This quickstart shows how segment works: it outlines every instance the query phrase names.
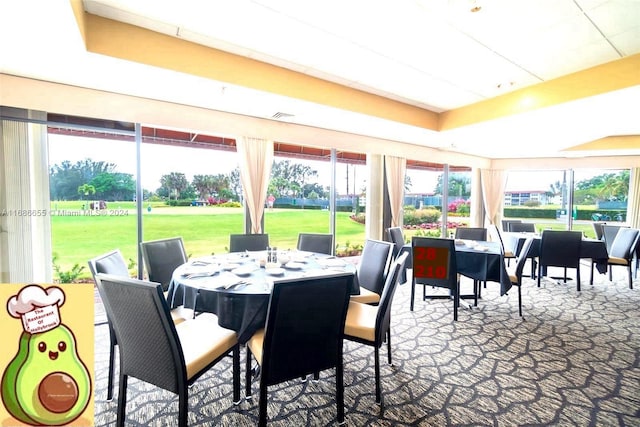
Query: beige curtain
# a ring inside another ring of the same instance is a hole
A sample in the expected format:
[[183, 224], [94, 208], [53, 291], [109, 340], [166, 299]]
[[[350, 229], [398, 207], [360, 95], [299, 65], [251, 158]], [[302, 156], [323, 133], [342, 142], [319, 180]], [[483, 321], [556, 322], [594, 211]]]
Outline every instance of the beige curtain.
[[483, 195], [480, 169], [476, 168], [472, 169], [471, 185], [470, 224], [471, 227], [485, 227], [485, 219]]
[[487, 218], [490, 224], [499, 224], [502, 216], [501, 210], [504, 197], [504, 193], [506, 185], [506, 172], [503, 170], [497, 170], [481, 169], [481, 183], [485, 210]]
[[640, 228], [640, 168], [631, 168], [630, 173], [627, 215], [627, 222], [630, 227], [635, 228]]
[[237, 151], [239, 155], [240, 177], [243, 189], [245, 203], [251, 219], [251, 233], [254, 234], [262, 233], [261, 220], [263, 214], [268, 186], [273, 160], [273, 142], [263, 139], [247, 137], [243, 137], [236, 140]]
[[385, 156], [385, 170], [392, 217], [391, 222], [391, 227], [402, 227], [403, 223], [404, 188], [406, 168], [406, 159], [392, 156]]

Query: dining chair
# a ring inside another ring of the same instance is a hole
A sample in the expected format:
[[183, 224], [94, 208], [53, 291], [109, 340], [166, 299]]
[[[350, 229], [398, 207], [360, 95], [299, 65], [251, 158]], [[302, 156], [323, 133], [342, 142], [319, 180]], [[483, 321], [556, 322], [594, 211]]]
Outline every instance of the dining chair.
[[[483, 227], [457, 227], [455, 233], [455, 238], [458, 239], [478, 241], [487, 241], [487, 229]], [[478, 286], [480, 281], [473, 279], [473, 287], [476, 292], [480, 292]], [[486, 282], [483, 282], [483, 285], [486, 289]], [[477, 303], [477, 297], [476, 300]]]
[[603, 235], [603, 225], [607, 224], [603, 222], [593, 222], [592, 225], [595, 235], [597, 240], [603, 240], [604, 236]]
[[515, 258], [515, 251], [505, 248], [505, 247], [501, 233], [497, 226], [494, 224], [489, 224], [487, 227], [488, 234], [492, 241], [499, 242], [501, 246], [504, 258], [509, 266], [510, 260]]
[[269, 234], [231, 234], [229, 242], [229, 252], [261, 251], [266, 250], [269, 245]]
[[[453, 299], [454, 307], [453, 313], [455, 322], [458, 318], [458, 308], [460, 304], [460, 292], [456, 260], [456, 253], [454, 239], [435, 238], [418, 236], [412, 236], [412, 248], [413, 270], [410, 303], [410, 310], [413, 311], [414, 305], [415, 288], [417, 284], [423, 286], [423, 301], [428, 299], [441, 298]], [[445, 288], [449, 290], [450, 295], [443, 296], [437, 295], [426, 295], [426, 286]]]
[[514, 220], [516, 219], [509, 220], [503, 219], [502, 221], [501, 219], [502, 231], [507, 232], [509, 232], [509, 225], [512, 223], [523, 222], [520, 220]]
[[[629, 288], [633, 290], [633, 285], [632, 270], [634, 253], [639, 243], [640, 236], [640, 232], [638, 229], [628, 228], [620, 228], [617, 232], [614, 240], [612, 243], [607, 262], [607, 267], [609, 275], [609, 281], [612, 281], [612, 267], [615, 265], [622, 266], [626, 266], [628, 270], [628, 278]], [[591, 261], [591, 279], [590, 284], [593, 284], [593, 276], [594, 260]]]
[[564, 271], [563, 279], [565, 284], [567, 281], [567, 269], [572, 268], [576, 270], [576, 283], [577, 291], [580, 291], [580, 255], [582, 236], [582, 232], [578, 231], [558, 230], [543, 230], [540, 242], [540, 248], [538, 260], [538, 269], [537, 284], [540, 288], [541, 276], [548, 267], [562, 267]]
[[522, 318], [522, 292], [521, 292], [523, 272], [532, 244], [534, 240], [534, 237], [527, 237], [524, 242], [520, 251], [517, 258], [514, 270], [512, 271], [508, 271], [510, 281], [512, 285], [517, 287], [518, 293], [518, 304], [519, 314]]
[[392, 302], [399, 280], [401, 272], [409, 255], [405, 251], [394, 261], [386, 278], [385, 284], [380, 303], [376, 306], [350, 301], [348, 307], [344, 333], [346, 339], [374, 347], [375, 391], [375, 402], [382, 404], [382, 397], [380, 379], [380, 361], [379, 350], [386, 340], [387, 345], [388, 365], [392, 364], [390, 323]]
[[387, 229], [388, 238], [394, 245], [392, 256], [393, 260], [398, 256], [405, 243], [403, 231], [401, 227], [391, 227]]
[[333, 254], [333, 237], [331, 234], [309, 233], [298, 233], [297, 247], [298, 250], [331, 255]]
[[265, 327], [257, 331], [247, 342], [246, 372], [246, 399], [252, 398], [251, 376], [252, 358], [256, 360], [260, 368], [259, 407], [259, 426], [266, 426], [267, 418], [267, 387], [297, 378], [305, 378], [311, 374], [315, 375], [321, 371], [335, 368], [337, 417], [339, 424], [344, 422], [343, 344], [345, 321], [353, 275], [349, 273], [338, 273], [334, 275], [317, 278], [282, 280], [274, 283], [272, 292], [270, 296]]
[[487, 241], [487, 229], [483, 227], [457, 227], [455, 233], [455, 238], [458, 239], [470, 240], [481, 241]]
[[[125, 278], [130, 277], [127, 265], [120, 251], [117, 249], [93, 258], [88, 261], [89, 269], [95, 282], [97, 273], [102, 273], [120, 276]], [[110, 349], [108, 367], [107, 401], [111, 401], [113, 397], [113, 387], [115, 367], [115, 350], [117, 341], [113, 327], [107, 316], [107, 322], [109, 330]]]
[[351, 300], [367, 304], [377, 304], [380, 300], [384, 285], [386, 276], [391, 262], [393, 247], [392, 243], [379, 240], [370, 239], [366, 239], [358, 266], [356, 271], [359, 287], [359, 295], [351, 295]]
[[622, 227], [618, 225], [603, 224], [602, 228], [603, 234], [603, 239], [605, 243], [607, 248], [607, 252], [610, 253], [613, 243], [618, 232]]
[[[116, 249], [105, 254], [100, 255], [89, 260], [88, 263], [89, 268], [95, 283], [97, 274], [106, 274], [113, 275], [124, 278], [130, 277], [127, 265], [120, 251]], [[113, 326], [107, 315], [107, 323], [109, 328], [110, 348], [108, 371], [107, 401], [111, 401], [113, 397], [113, 391], [115, 360], [115, 348], [118, 344]], [[182, 306], [172, 309], [170, 312], [173, 322], [177, 324], [193, 317], [193, 313]]]
[[509, 224], [509, 231], [512, 232], [519, 232], [534, 233], [536, 232], [536, 228], [534, 223], [526, 222], [513, 222]]
[[141, 242], [140, 247], [142, 254], [145, 269], [146, 269], [149, 281], [156, 282], [161, 284], [165, 292], [167, 291], [174, 271], [177, 267], [187, 262], [188, 258], [185, 249], [182, 237], [172, 237], [163, 239]]
[[126, 419], [127, 387], [130, 376], [174, 393], [179, 397], [178, 426], [187, 427], [188, 399], [189, 387], [213, 366], [231, 354], [232, 360], [232, 394], [234, 403], [240, 403], [240, 367], [239, 346], [235, 332], [219, 326], [215, 317], [204, 314], [176, 325], [171, 318], [161, 284], [111, 275], [97, 274], [96, 279], [98, 289], [108, 315], [113, 325], [119, 345], [120, 362], [119, 389], [116, 426], [124, 426]]

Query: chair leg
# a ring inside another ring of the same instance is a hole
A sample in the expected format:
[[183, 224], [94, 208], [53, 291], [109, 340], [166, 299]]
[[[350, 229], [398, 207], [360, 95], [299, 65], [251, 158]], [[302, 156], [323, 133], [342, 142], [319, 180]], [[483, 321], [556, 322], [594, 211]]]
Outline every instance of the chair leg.
[[337, 412], [337, 416], [338, 424], [340, 425], [344, 424], [345, 413], [344, 408], [344, 390], [343, 369], [343, 365], [341, 360], [336, 367], [336, 396]]
[[178, 423], [179, 427], [188, 427], [188, 393], [186, 385], [184, 389], [179, 391], [179, 398], [178, 407], [179, 405]]
[[233, 347], [232, 354], [232, 364], [233, 388], [233, 404], [239, 404], [241, 399], [240, 396], [240, 351], [239, 344], [237, 344]]
[[522, 300], [521, 293], [521, 284], [518, 284], [518, 300], [519, 314], [521, 318], [522, 316], [522, 303], [521, 298]]
[[415, 281], [416, 280], [412, 279], [411, 287], [410, 306], [410, 311], [413, 311], [414, 309], [414, 305], [415, 287]]
[[259, 398], [259, 427], [267, 427], [267, 389], [266, 382], [262, 379], [265, 377], [261, 377], [260, 385]]
[[580, 271], [580, 267], [579, 262], [576, 268], [576, 280], [577, 290], [578, 292], [581, 291], [581, 280]]
[[537, 284], [537, 287], [540, 287], [541, 282], [542, 268], [542, 264], [540, 263], [538, 263]]
[[245, 378], [245, 395], [246, 399], [251, 399], [252, 397], [251, 380], [252, 382], [251, 363], [251, 352], [247, 345], [246, 350], [246, 355]]
[[459, 285], [459, 281], [455, 286], [454, 291], [454, 296], [453, 294], [454, 300], [454, 321], [457, 321], [458, 319], [459, 296], [460, 294]]
[[115, 365], [115, 351], [116, 341], [115, 334], [113, 330], [109, 324], [110, 336], [110, 350], [109, 357], [108, 376], [107, 401], [111, 401], [113, 398], [113, 388]]
[[473, 281], [474, 297], [474, 306], [477, 306], [478, 302], [478, 296], [479, 288], [481, 287], [480, 282], [481, 281], [475, 280]]
[[381, 396], [380, 373], [380, 368], [379, 351], [379, 347], [375, 346], [374, 356], [375, 374], [375, 400], [378, 405], [381, 401]]
[[607, 268], [608, 269], [609, 281], [612, 281], [612, 266], [610, 265], [608, 265]]
[[593, 285], [594, 271], [594, 261], [592, 258], [591, 262], [590, 279], [590, 285]]
[[392, 365], [391, 343], [390, 340], [390, 330], [388, 330], [386, 334], [387, 338], [387, 346], [388, 360], [388, 364], [391, 365]]
[[117, 416], [116, 425], [119, 427], [125, 427], [126, 409], [126, 392], [128, 376], [120, 374], [119, 383], [119, 392], [118, 399]]
[[632, 261], [629, 261], [628, 270], [629, 288], [632, 289], [633, 289], [632, 269], [631, 262]]

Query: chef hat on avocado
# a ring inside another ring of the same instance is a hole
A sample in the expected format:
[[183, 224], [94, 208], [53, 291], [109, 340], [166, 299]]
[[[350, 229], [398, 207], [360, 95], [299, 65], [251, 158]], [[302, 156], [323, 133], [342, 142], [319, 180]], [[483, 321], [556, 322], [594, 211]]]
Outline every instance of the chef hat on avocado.
[[32, 334], [44, 332], [52, 329], [58, 326], [62, 322], [60, 321], [59, 306], [63, 306], [65, 299], [65, 295], [61, 288], [54, 286], [45, 289], [38, 285], [33, 284], [22, 288], [18, 294], [11, 297], [7, 304], [7, 309], [11, 317], [20, 318], [25, 331]]

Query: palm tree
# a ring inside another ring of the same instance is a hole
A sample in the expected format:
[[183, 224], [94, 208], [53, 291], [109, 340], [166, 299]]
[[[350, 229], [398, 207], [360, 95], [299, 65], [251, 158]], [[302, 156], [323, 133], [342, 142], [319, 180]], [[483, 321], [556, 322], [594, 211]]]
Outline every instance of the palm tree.
[[161, 185], [168, 190], [169, 197], [171, 198], [171, 194], [175, 193], [176, 197], [176, 201], [179, 197], [180, 193], [184, 191], [188, 187], [188, 182], [184, 173], [172, 172], [169, 174], [161, 176]]
[[83, 195], [86, 196], [92, 195], [96, 193], [96, 190], [94, 186], [86, 183], [78, 187], [78, 192], [81, 196], [81, 199]]

